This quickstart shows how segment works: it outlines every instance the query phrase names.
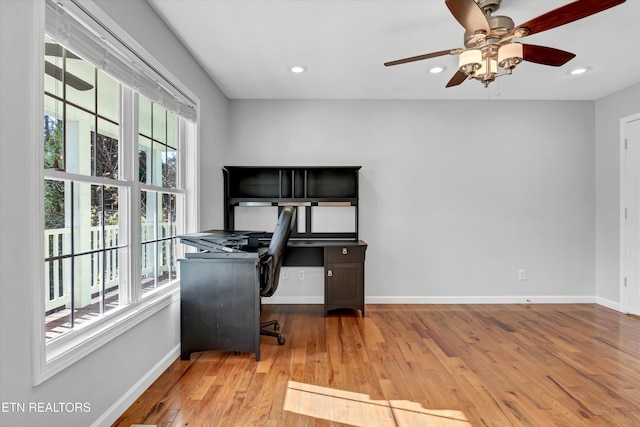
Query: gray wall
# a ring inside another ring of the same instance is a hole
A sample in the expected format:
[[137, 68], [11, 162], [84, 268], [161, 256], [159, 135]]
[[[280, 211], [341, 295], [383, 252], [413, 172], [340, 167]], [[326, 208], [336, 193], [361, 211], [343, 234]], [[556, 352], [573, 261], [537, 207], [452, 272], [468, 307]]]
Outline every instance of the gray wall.
[[[360, 237], [369, 243], [366, 267], [366, 301], [385, 302], [582, 301], [595, 301], [595, 145], [594, 128], [594, 102], [394, 101], [232, 101], [231, 105], [227, 163], [241, 165], [361, 165]], [[289, 274], [291, 284], [284, 283], [277, 296], [284, 298], [295, 293], [297, 274]], [[322, 295], [321, 276], [316, 284], [310, 286], [309, 295]], [[518, 269], [526, 269], [527, 280], [518, 281]]]
[[[39, 257], [33, 253], [32, 240], [36, 238], [30, 219], [33, 203], [33, 190], [28, 183], [35, 172], [29, 149], [35, 128], [39, 123], [34, 102], [43, 95], [35, 92], [34, 84], [40, 59], [33, 48], [43, 41], [35, 39], [42, 24], [35, 22], [37, 11], [44, 3], [38, 0], [0, 0], [1, 86], [0, 140], [2, 155], [0, 159], [0, 379], [0, 402], [89, 402], [90, 413], [48, 414], [0, 412], [0, 426], [89, 426], [110, 410], [123, 395], [130, 399], [125, 408], [138, 396], [126, 393], [140, 381], [151, 381], [144, 378], [164, 357], [176, 357], [170, 353], [179, 345], [179, 302], [175, 302], [137, 326], [37, 387], [32, 387], [31, 294], [32, 285], [24, 273], [34, 268], [30, 260]], [[202, 215], [201, 227], [222, 227], [222, 179], [220, 169], [222, 162], [227, 119], [227, 100], [144, 0], [111, 1], [99, 0], [99, 4], [172, 73], [201, 98], [200, 136]], [[122, 411], [116, 409], [115, 417]]]
[[600, 303], [618, 309], [620, 302], [620, 146], [620, 119], [640, 113], [640, 83], [597, 100], [595, 104], [596, 114], [595, 128], [596, 144], [596, 249], [596, 273], [597, 293]]

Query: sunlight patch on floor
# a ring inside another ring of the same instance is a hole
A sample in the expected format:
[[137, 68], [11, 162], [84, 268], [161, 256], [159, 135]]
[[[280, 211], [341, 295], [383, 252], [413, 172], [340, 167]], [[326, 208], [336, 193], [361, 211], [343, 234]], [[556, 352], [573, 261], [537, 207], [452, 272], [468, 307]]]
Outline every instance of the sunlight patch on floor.
[[284, 405], [284, 410], [303, 415], [356, 426], [414, 426], [418, 425], [431, 426], [442, 426], [471, 427], [463, 412], [455, 410], [435, 410], [425, 409], [422, 405], [404, 400], [372, 400], [368, 395], [291, 381], [289, 380]]

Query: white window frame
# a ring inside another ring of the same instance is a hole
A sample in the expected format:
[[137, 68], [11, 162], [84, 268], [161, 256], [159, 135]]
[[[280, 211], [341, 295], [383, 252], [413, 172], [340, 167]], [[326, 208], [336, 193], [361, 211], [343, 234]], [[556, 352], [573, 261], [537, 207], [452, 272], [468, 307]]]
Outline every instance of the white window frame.
[[[36, 215], [32, 237], [34, 250], [31, 256], [35, 268], [28, 274], [33, 292], [32, 326], [33, 354], [33, 385], [40, 384], [179, 299], [179, 279], [158, 289], [151, 295], [141, 298], [140, 287], [141, 241], [139, 220], [140, 192], [145, 186], [136, 179], [116, 183], [127, 192], [126, 202], [132, 205], [127, 222], [129, 249], [129, 270], [120, 281], [126, 281], [121, 298], [129, 304], [105, 314], [98, 320], [46, 343], [44, 307], [45, 300], [44, 279], [44, 178], [69, 179], [69, 174], [43, 170], [42, 129], [42, 120], [44, 109], [44, 39], [45, 3], [41, 2], [37, 9], [35, 18], [41, 33], [33, 37], [35, 81], [34, 92], [27, 94], [36, 97], [31, 150], [34, 170], [32, 188], [36, 188], [32, 202]], [[181, 231], [197, 230], [199, 225], [198, 212], [199, 189], [198, 185], [199, 123], [179, 119], [180, 163], [178, 180], [183, 183], [184, 211], [179, 214], [182, 218]], [[84, 21], [94, 31], [108, 40], [114, 37], [163, 76], [173, 87], [177, 88], [194, 102], [195, 116], [199, 116], [199, 98], [194, 94], [96, 5], [90, 0], [58, 0], [65, 8], [74, 9], [81, 3], [81, 10], [91, 18]], [[137, 98], [131, 90], [123, 90], [121, 100], [124, 109], [133, 112], [133, 120], [120, 122], [121, 148], [125, 139], [133, 151], [123, 157], [135, 164], [122, 164], [123, 172], [137, 171]], [[74, 176], [70, 177], [77, 182], [96, 181], [96, 177]]]

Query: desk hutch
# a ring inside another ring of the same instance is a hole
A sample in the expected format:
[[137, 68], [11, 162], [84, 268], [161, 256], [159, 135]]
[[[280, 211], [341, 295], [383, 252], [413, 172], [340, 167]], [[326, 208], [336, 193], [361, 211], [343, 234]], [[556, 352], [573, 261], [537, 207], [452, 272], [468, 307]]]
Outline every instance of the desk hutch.
[[[331, 310], [343, 308], [360, 309], [363, 316], [365, 312], [364, 295], [364, 263], [367, 244], [358, 239], [359, 166], [310, 166], [302, 167], [280, 166], [257, 167], [251, 166], [225, 166], [223, 170], [224, 180], [224, 224], [226, 230], [236, 230], [236, 207], [296, 206], [304, 224], [296, 224], [283, 259], [283, 266], [324, 266], [324, 307], [325, 315]], [[329, 208], [351, 207], [353, 228], [347, 231], [314, 230], [314, 218], [323, 214], [314, 207]]]

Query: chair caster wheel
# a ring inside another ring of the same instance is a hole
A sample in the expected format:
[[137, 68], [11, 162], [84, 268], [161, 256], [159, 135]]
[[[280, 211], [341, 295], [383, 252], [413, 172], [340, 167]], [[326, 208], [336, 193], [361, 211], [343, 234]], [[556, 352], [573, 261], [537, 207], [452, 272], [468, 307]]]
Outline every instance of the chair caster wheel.
[[279, 330], [281, 329], [280, 325], [277, 323], [275, 324], [274, 325], [274, 330], [278, 331]]
[[285, 338], [281, 335], [280, 334], [277, 338], [278, 344], [280, 345], [284, 345], [285, 341]]
[[233, 353], [237, 356], [241, 355], [241, 352], [237, 351], [236, 351]]

